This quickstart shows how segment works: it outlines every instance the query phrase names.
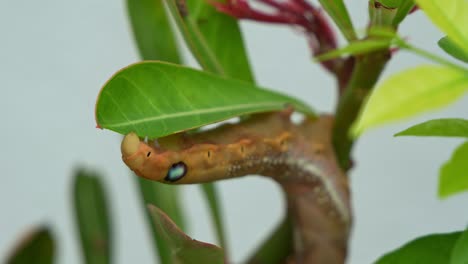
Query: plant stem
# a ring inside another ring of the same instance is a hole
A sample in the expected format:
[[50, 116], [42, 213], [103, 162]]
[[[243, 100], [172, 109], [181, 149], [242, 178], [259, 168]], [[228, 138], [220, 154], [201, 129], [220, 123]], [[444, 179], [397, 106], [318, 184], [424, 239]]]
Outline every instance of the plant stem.
[[350, 152], [353, 144], [353, 140], [349, 135], [349, 131], [358, 114], [365, 99], [377, 81], [387, 62], [390, 58], [390, 52], [386, 49], [364, 55], [356, 58], [353, 74], [338, 104], [336, 112], [336, 118], [333, 133], [333, 143], [339, 164], [345, 171], [351, 167]]
[[404, 43], [401, 47], [416, 54], [421, 56], [438, 63], [451, 67], [459, 69], [465, 71], [467, 71], [467, 69], [448, 60], [444, 58], [438, 56], [434, 54], [420, 48], [411, 45], [407, 43]]

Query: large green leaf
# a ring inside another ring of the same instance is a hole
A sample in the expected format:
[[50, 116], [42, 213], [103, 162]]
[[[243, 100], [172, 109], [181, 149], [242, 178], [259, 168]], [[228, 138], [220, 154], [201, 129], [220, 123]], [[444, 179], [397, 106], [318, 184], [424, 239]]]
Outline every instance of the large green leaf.
[[165, 238], [158, 232], [150, 214], [146, 207], [147, 204], [152, 204], [157, 206], [167, 213], [171, 219], [173, 219], [176, 224], [183, 229], [185, 229], [185, 223], [180, 203], [180, 186], [168, 185], [157, 182], [154, 182], [140, 177], [136, 177], [138, 181], [144, 202], [144, 208], [148, 218], [150, 221], [150, 226], [152, 230], [152, 237], [158, 250], [157, 251], [161, 264], [172, 264], [173, 262], [169, 247]]
[[345, 37], [349, 41], [356, 39], [356, 34], [350, 17], [347, 9], [343, 1], [344, 0], [319, 0], [319, 1], [327, 13], [334, 21]]
[[453, 154], [450, 160], [443, 165], [440, 170], [439, 187], [439, 196], [444, 198], [457, 193], [463, 192], [468, 190], [468, 142], [466, 142], [458, 147]]
[[434, 0], [415, 0], [418, 5], [432, 21], [436, 25], [452, 40], [468, 54], [468, 27], [465, 25], [468, 25], [468, 1], [464, 0], [452, 0], [448, 1]]
[[450, 263], [451, 250], [460, 236], [461, 232], [454, 232], [456, 233], [428, 235], [414, 240], [396, 250], [386, 254], [377, 261], [376, 264], [413, 264], [417, 263], [432, 264], [445, 264]]
[[176, 63], [180, 63], [180, 59], [179, 54], [175, 40], [162, 0], [127, 0], [127, 7], [135, 39], [142, 58], [146, 60], [161, 60]]
[[357, 135], [370, 128], [389, 122], [411, 117], [421, 113], [439, 108], [448, 105], [461, 97], [468, 89], [468, 73], [453, 67], [428, 65], [422, 65], [415, 68], [394, 75], [377, 85], [370, 97], [359, 118], [353, 129], [353, 134]]
[[107, 203], [106, 193], [98, 175], [81, 169], [76, 172], [73, 188], [74, 208], [76, 225], [77, 225], [81, 241], [81, 245], [85, 259], [85, 263], [90, 264], [99, 264], [112, 263], [112, 245], [111, 228], [109, 214], [109, 209]]
[[455, 58], [456, 58], [464, 62], [468, 63], [468, 52], [459, 47], [454, 43], [447, 37], [443, 37], [445, 38], [441, 38], [438, 42], [439, 47], [441, 48], [447, 53]]
[[169, 246], [169, 252], [171, 255], [173, 262], [171, 263], [196, 264], [202, 263], [219, 264], [224, 263], [224, 254], [221, 248], [214, 245], [201, 242], [193, 239], [183, 233], [165, 213], [155, 206], [149, 205], [148, 209], [152, 217], [156, 229], [166, 241]]
[[262, 89], [252, 89], [253, 85], [245, 82], [221, 77], [201, 71], [166, 63], [156, 62], [144, 62], [129, 66], [115, 74], [104, 86], [98, 98], [96, 109], [96, 119], [99, 126], [124, 134], [134, 132], [143, 137], [155, 138], [198, 127], [237, 116], [252, 113], [279, 110], [283, 109], [287, 104], [294, 106], [296, 110], [309, 114], [313, 114], [309, 107], [300, 101], [273, 91]]
[[466, 229], [460, 236], [453, 248], [451, 254], [451, 260], [450, 264], [467, 264], [468, 262], [468, 229]]
[[242, 80], [250, 82], [253, 82], [253, 77], [248, 60], [241, 33], [235, 19], [219, 12], [206, 0], [192, 0], [188, 1], [180, 0], [165, 0], [188, 46], [192, 53], [204, 70]]
[[443, 119], [437, 119], [431, 120], [418, 124], [396, 134], [395, 136], [431, 136], [454, 137], [468, 137], [468, 120], [456, 118], [445, 118]]
[[48, 228], [44, 227], [33, 230], [25, 236], [21, 239], [14, 249], [10, 254], [5, 263], [8, 264], [50, 264], [54, 263], [55, 251], [55, 243], [52, 235]]

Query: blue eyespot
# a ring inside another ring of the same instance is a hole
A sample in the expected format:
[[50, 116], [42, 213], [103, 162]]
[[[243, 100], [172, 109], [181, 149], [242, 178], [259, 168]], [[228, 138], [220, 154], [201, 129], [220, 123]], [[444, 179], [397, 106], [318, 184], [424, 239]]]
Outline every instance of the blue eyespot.
[[187, 172], [187, 167], [185, 163], [183, 162], [179, 162], [174, 164], [170, 167], [164, 180], [170, 182], [174, 182], [179, 180], [185, 176]]

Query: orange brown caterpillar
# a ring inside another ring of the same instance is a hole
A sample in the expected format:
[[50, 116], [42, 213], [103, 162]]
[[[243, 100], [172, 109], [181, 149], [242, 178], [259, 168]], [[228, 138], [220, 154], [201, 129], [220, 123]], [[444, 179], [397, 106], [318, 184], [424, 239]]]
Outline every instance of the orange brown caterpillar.
[[123, 160], [137, 175], [152, 180], [173, 184], [199, 183], [254, 174], [272, 177], [280, 183], [295, 182], [302, 182], [313, 186], [313, 194], [318, 204], [337, 215], [344, 222], [350, 221], [348, 189], [346, 178], [337, 165], [329, 137], [333, 119], [328, 116], [323, 116], [317, 119], [309, 118], [297, 126], [290, 121], [290, 112], [280, 112], [255, 115], [241, 123], [224, 125], [210, 131], [192, 134], [178, 134], [158, 140], [160, 146], [153, 146], [142, 141], [133, 133], [126, 135], [121, 146]]

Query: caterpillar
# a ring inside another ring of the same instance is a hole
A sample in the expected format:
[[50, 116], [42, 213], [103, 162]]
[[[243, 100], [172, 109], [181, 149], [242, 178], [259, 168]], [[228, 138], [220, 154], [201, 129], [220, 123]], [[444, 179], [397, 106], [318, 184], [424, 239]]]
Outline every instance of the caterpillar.
[[212, 130], [201, 133], [187, 134], [177, 134], [162, 138], [157, 140], [158, 145], [141, 141], [137, 135], [133, 133], [126, 135], [121, 143], [122, 158], [126, 165], [138, 175], [151, 180], [172, 184], [180, 184], [201, 183], [253, 174], [272, 177], [279, 182], [302, 182], [314, 185], [314, 194], [319, 202], [330, 208], [344, 221], [349, 221], [348, 187], [345, 175], [339, 168], [336, 161], [331, 147], [330, 132], [334, 120], [329, 116], [323, 116], [319, 118], [308, 118], [298, 125], [292, 123], [290, 119], [291, 111], [260, 114], [255, 115], [237, 124], [226, 124]]

